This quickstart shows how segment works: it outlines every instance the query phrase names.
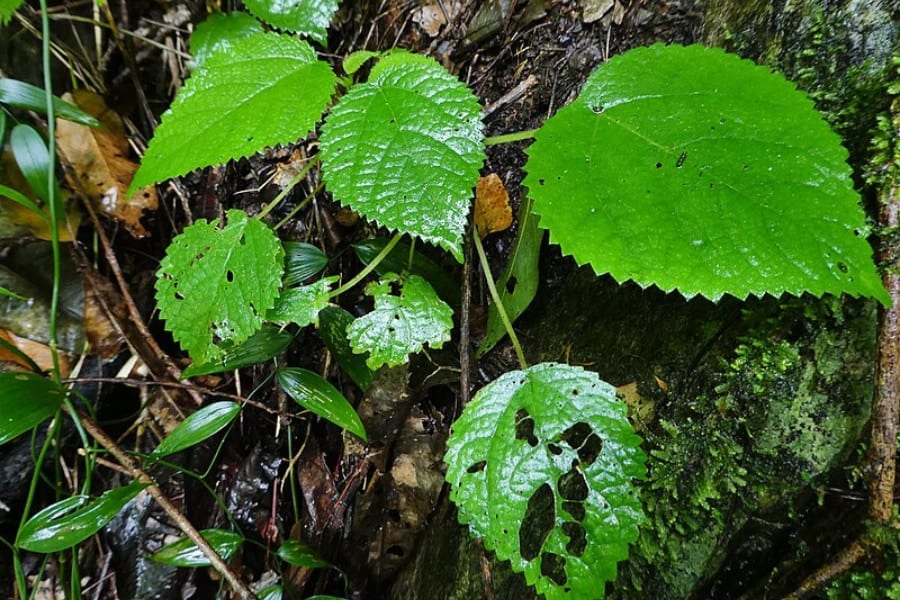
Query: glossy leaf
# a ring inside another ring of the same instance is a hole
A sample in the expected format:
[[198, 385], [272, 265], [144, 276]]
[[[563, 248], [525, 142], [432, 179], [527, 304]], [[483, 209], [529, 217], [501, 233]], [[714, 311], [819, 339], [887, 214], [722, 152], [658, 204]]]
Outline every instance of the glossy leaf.
[[[21, 124], [14, 127], [10, 135], [9, 143], [17, 164], [23, 176], [34, 193], [46, 202], [49, 200], [49, 183], [48, 176], [49, 154], [46, 143], [37, 131], [28, 125]], [[60, 217], [64, 217], [61, 205], [62, 193], [54, 177], [52, 183], [55, 187], [54, 199], [58, 208], [57, 213]]]
[[335, 358], [341, 368], [361, 390], [366, 391], [371, 384], [375, 373], [366, 365], [367, 354], [358, 354], [354, 352], [347, 336], [347, 328], [354, 321], [354, 317], [347, 311], [337, 306], [328, 306], [319, 313], [319, 334], [326, 346]]
[[617, 400], [614, 388], [583, 368], [545, 362], [523, 371], [508, 372], [479, 391], [453, 426], [445, 459], [452, 500], [458, 505], [460, 521], [468, 524], [473, 534], [484, 539], [484, 546], [511, 563], [513, 570], [524, 573], [526, 580], [548, 599], [593, 599], [602, 596], [604, 583], [615, 579], [617, 562], [627, 557], [629, 544], [636, 540], [643, 516], [639, 495], [633, 481], [645, 475], [644, 455], [639, 446], [641, 442], [628, 421], [625, 404]]
[[56, 413], [65, 398], [66, 390], [52, 380], [36, 374], [28, 373], [5, 372], [0, 374], [0, 444], [3, 444], [32, 429]]
[[170, 455], [202, 442], [216, 434], [233, 421], [240, 411], [240, 405], [234, 402], [226, 401], [220, 401], [204, 407], [190, 415], [163, 439], [151, 455], [157, 457]]
[[276, 584], [265, 587], [256, 593], [258, 600], [282, 600], [283, 596], [283, 589], [281, 585]]
[[[538, 226], [538, 219], [531, 211], [531, 200], [526, 197], [521, 204], [518, 221], [519, 230], [515, 245], [509, 257], [506, 269], [496, 284], [501, 300], [510, 322], [514, 322], [530, 304], [536, 295], [539, 283], [539, 266], [540, 250], [543, 232]], [[485, 335], [475, 355], [480, 358], [493, 348], [507, 333], [495, 305], [491, 304], [488, 313], [488, 319]]]
[[233, 347], [241, 344], [261, 327], [265, 313], [274, 305], [281, 282], [283, 251], [281, 244], [269, 227], [239, 210], [230, 210], [226, 213], [227, 225], [220, 229], [216, 223], [199, 220], [173, 239], [161, 263], [156, 284], [156, 295], [161, 317], [174, 337], [196, 362], [211, 363], [223, 359], [223, 345]]
[[315, 51], [305, 42], [289, 36], [272, 33], [259, 33], [233, 41], [228, 51], [212, 53], [185, 83], [156, 130], [130, 188], [136, 189], [207, 166], [249, 155], [266, 147], [295, 141], [312, 130], [330, 101], [336, 79], [328, 65], [318, 60]]
[[297, 540], [285, 540], [278, 550], [277, 555], [288, 564], [295, 566], [314, 568], [325, 567], [330, 566], [330, 563], [319, 558], [309, 546]]
[[284, 242], [285, 258], [285, 271], [283, 281], [285, 287], [293, 286], [321, 272], [327, 266], [328, 258], [317, 246], [302, 242], [290, 242]]
[[[150, 556], [150, 559], [156, 562], [177, 567], [205, 567], [211, 564], [209, 560], [192, 540], [185, 537], [162, 548]], [[199, 532], [206, 542], [226, 561], [231, 558], [243, 542], [245, 538], [234, 532], [217, 529], [207, 529]]]
[[331, 111], [322, 130], [321, 149], [323, 171], [335, 198], [366, 217], [389, 229], [408, 233], [447, 249], [462, 263], [462, 241], [473, 188], [484, 159], [484, 151], [480, 105], [470, 90], [433, 60], [403, 52], [396, 52], [382, 58], [374, 67], [369, 82], [354, 86]]
[[737, 297], [807, 293], [870, 296], [889, 303], [864, 236], [865, 218], [852, 182], [846, 151], [808, 98], [780, 75], [714, 48], [653, 45], [615, 57], [592, 74], [578, 98], [545, 123], [529, 151], [527, 184], [542, 226], [550, 230], [550, 238], [580, 264], [590, 263], [596, 272], [668, 291], [676, 289], [688, 297], [699, 294], [715, 300], [727, 293]]
[[195, 66], [201, 66], [209, 55], [218, 52], [231, 53], [232, 46], [235, 41], [264, 31], [259, 21], [247, 13], [238, 11], [230, 13], [216, 13], [197, 25], [190, 38], [189, 47]]
[[381, 56], [382, 52], [363, 50], [350, 53], [345, 59], [342, 64], [343, 69], [346, 74], [351, 75], [355, 74], [367, 61], [375, 57]]
[[284, 368], [277, 372], [278, 379], [284, 391], [299, 405], [313, 413], [356, 435], [362, 439], [367, 440], [365, 429], [355, 410], [346, 399], [336, 388], [323, 378], [314, 372], [299, 368]]
[[271, 0], [245, 0], [244, 4], [254, 14], [262, 20], [280, 29], [305, 34], [324, 45], [327, 41], [327, 29], [339, 5], [339, 0], [287, 0], [279, 2], [271, 2]]
[[[0, 104], [4, 104], [41, 113], [46, 113], [46, 97], [43, 89], [19, 80], [3, 78], [0, 81]], [[58, 97], [54, 96], [52, 102], [54, 113], [57, 117], [92, 127], [99, 127], [100, 123], [97, 119]]]
[[[411, 245], [402, 239], [375, 268], [376, 272], [383, 276], [390, 272], [399, 273], [408, 271], [427, 280], [442, 299], [449, 304], [457, 306], [461, 303], [460, 294], [460, 285], [439, 265], [421, 252], [414, 252], [411, 266], [409, 260]], [[354, 249], [361, 262], [367, 265], [382, 251], [389, 241], [385, 238], [372, 238], [354, 245]]]
[[301, 327], [317, 323], [319, 312], [329, 304], [329, 293], [333, 284], [339, 280], [337, 276], [323, 278], [311, 284], [285, 290], [281, 294], [277, 299], [274, 306], [267, 315], [268, 320], [282, 325], [293, 323]]
[[295, 337], [289, 333], [281, 331], [274, 327], [269, 326], [262, 328], [241, 344], [234, 348], [224, 350], [219, 360], [213, 363], [201, 364], [192, 364], [182, 372], [182, 378], [187, 378], [195, 376], [230, 371], [263, 363], [281, 354], [288, 346]]
[[[375, 305], [371, 312], [355, 320], [347, 329], [348, 338], [355, 352], [360, 353], [368, 352], [367, 365], [374, 370], [383, 365], [395, 366], [407, 362], [409, 354], [421, 351], [426, 343], [433, 348], [439, 348], [450, 339], [450, 332], [453, 326], [452, 309], [438, 297], [433, 288], [423, 278], [411, 274], [404, 282], [397, 274], [389, 273], [380, 281], [369, 284], [366, 288], [366, 293], [374, 297]], [[392, 294], [393, 285], [401, 285], [399, 295]]]
[[18, 547], [32, 552], [47, 553], [57, 552], [75, 546], [96, 533], [112, 520], [125, 505], [148, 485], [144, 483], [134, 482], [129, 485], [108, 490], [91, 502], [87, 496], [73, 496], [56, 503], [40, 511], [30, 518], [19, 530], [16, 543]]

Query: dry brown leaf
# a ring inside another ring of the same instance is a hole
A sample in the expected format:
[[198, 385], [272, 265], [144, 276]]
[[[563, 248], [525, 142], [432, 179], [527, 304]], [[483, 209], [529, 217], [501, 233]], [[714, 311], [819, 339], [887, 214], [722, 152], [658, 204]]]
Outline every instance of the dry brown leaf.
[[138, 190], [126, 200], [127, 191], [138, 165], [128, 158], [129, 147], [121, 121], [116, 113], [109, 109], [99, 95], [82, 89], [70, 94], [66, 94], [64, 98], [95, 117], [103, 124], [104, 128], [92, 128], [60, 119], [57, 129], [57, 144], [61, 154], [70, 165], [77, 183], [74, 187], [81, 190], [101, 212], [121, 222], [136, 239], [150, 235], [140, 221], [145, 210], [154, 211], [159, 204], [154, 186]]
[[[42, 370], [49, 371], [54, 367], [50, 346], [21, 337], [8, 330], [0, 328], [0, 338], [33, 360]], [[0, 345], [0, 363], [11, 363], [25, 368], [25, 370], [30, 370], [31, 366], [14, 353]], [[65, 353], [59, 352], [60, 376], [64, 378], [69, 376], [71, 370], [68, 358]]]
[[474, 219], [479, 235], [483, 238], [492, 233], [505, 230], [510, 227], [512, 220], [512, 211], [510, 206], [508, 193], [503, 182], [496, 173], [492, 173], [487, 176], [479, 178], [476, 186]]
[[84, 287], [84, 303], [83, 318], [85, 334], [90, 344], [91, 350], [105, 359], [109, 359], [117, 355], [125, 345], [125, 339], [113, 319], [120, 320], [126, 318], [126, 312], [123, 301], [116, 288], [106, 279], [89, 270], [85, 272]]

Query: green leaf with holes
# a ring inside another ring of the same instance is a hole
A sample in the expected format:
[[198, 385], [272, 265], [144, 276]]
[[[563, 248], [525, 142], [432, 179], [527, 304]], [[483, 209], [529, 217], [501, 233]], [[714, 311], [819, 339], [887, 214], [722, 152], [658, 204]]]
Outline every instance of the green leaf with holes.
[[269, 0], [245, 0], [244, 4], [253, 14], [262, 20], [282, 30], [301, 33], [309, 36], [323, 45], [327, 42], [327, 29], [338, 8], [339, 0], [284, 0], [276, 3]]
[[[450, 339], [450, 332], [453, 326], [452, 309], [440, 299], [429, 283], [418, 275], [409, 275], [405, 280], [393, 273], [389, 273], [380, 281], [369, 284], [366, 288], [366, 293], [374, 297], [375, 307], [371, 312], [355, 320], [347, 329], [348, 338], [355, 352], [360, 353], [369, 352], [367, 363], [372, 370], [384, 365], [394, 366], [406, 363], [409, 354], [421, 351], [425, 344], [437, 349]], [[399, 288], [395, 294], [394, 287]]]
[[635, 480], [645, 476], [645, 457], [639, 446], [641, 441], [626, 417], [626, 406], [616, 399], [615, 389], [587, 370], [562, 364], [542, 363], [521, 371], [508, 372], [479, 391], [454, 424], [445, 458], [452, 499], [458, 506], [460, 518], [500, 558], [506, 560], [548, 599], [594, 599], [603, 595], [604, 582], [615, 580], [617, 563], [627, 557], [629, 544], [636, 540], [643, 515]]
[[245, 341], [259, 329], [265, 315], [274, 304], [281, 284], [283, 250], [280, 242], [269, 227], [239, 210], [230, 210], [226, 212], [227, 224], [221, 229], [217, 223], [199, 220], [171, 241], [157, 274], [156, 293], [160, 314], [167, 328], [196, 363], [201, 364], [216, 362], [225, 352]]
[[275, 302], [275, 306], [270, 310], [267, 316], [267, 320], [283, 325], [293, 323], [301, 327], [312, 324], [318, 324], [318, 313], [329, 304], [329, 293], [333, 284], [338, 280], [339, 276], [332, 276], [323, 278], [311, 284], [284, 290]]
[[808, 98], [778, 74], [716, 48], [653, 45], [615, 57], [591, 75], [579, 97], [544, 124], [529, 150], [526, 181], [537, 213], [553, 241], [580, 264], [589, 263], [598, 274], [609, 273], [618, 280], [717, 299], [728, 293], [742, 299], [750, 295], [846, 294], [871, 297], [889, 303], [864, 236], [865, 220], [846, 160], [848, 153]]
[[250, 155], [269, 146], [293, 142], [313, 129], [330, 101], [335, 85], [335, 76], [327, 64], [318, 60], [315, 51], [308, 43], [290, 36], [273, 33], [257, 33], [232, 41], [227, 51], [212, 52], [185, 83], [154, 133], [130, 188], [136, 189], [207, 166]]
[[368, 82], [354, 86], [332, 110], [323, 127], [321, 139], [321, 152], [324, 175], [335, 198], [366, 217], [389, 229], [406, 232], [447, 249], [462, 263], [462, 242], [472, 191], [484, 159], [481, 108], [476, 98], [468, 88], [432, 59], [403, 52], [394, 52], [382, 58], [373, 68]]

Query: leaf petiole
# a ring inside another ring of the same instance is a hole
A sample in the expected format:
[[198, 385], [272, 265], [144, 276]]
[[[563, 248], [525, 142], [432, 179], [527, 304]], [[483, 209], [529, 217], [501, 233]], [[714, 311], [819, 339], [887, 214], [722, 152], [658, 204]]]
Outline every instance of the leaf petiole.
[[533, 139], [538, 130], [536, 129], [531, 129], [512, 133], [488, 137], [484, 141], [484, 146], [490, 146], [526, 140]]
[[528, 366], [520, 343], [510, 321], [496, 287], [492, 273], [479, 236], [477, 231], [473, 231], [472, 237], [485, 277], [486, 282], [493, 302], [497, 310], [499, 316], [508, 334], [517, 356], [521, 369], [526, 370]]
[[315, 164], [319, 163], [319, 154], [311, 157], [305, 166], [295, 175], [284, 189], [268, 204], [264, 208], [257, 216], [258, 219], [262, 219], [270, 213], [293, 189], [309, 172]]
[[403, 234], [398, 231], [376, 257], [352, 279], [329, 294], [329, 298], [334, 298], [338, 296], [352, 288], [356, 285], [372, 272], [390, 253], [400, 240]]

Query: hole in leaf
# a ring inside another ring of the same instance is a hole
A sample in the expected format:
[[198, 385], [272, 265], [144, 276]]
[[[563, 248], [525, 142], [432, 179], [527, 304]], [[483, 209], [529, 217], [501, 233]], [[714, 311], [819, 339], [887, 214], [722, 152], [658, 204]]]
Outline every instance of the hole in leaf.
[[517, 281], [515, 277], [511, 276], [506, 284], [506, 290], [509, 294], [513, 294], [517, 285]]
[[559, 445], [553, 443], [549, 443], [548, 446], [549, 452], [555, 456], [559, 456], [562, 452], [562, 448], [558, 446]]
[[542, 178], [538, 180], [539, 185], [543, 186], [544, 184], [545, 186], [545, 180]]
[[604, 107], [600, 105], [595, 105], [591, 107], [591, 109], [595, 114], [599, 114], [603, 112]]
[[231, 270], [227, 270], [226, 273], [226, 281], [230, 283], [234, 281], [234, 272]]
[[467, 468], [466, 473], [472, 474], [483, 471], [486, 466], [486, 461], [480, 461]]
[[661, 162], [656, 162], [655, 166], [656, 166], [657, 169], [663, 168], [661, 167], [663, 166]]
[[583, 503], [574, 501], [564, 501], [562, 504], [562, 508], [576, 521], [580, 522], [584, 521], [586, 514], [586, 510]]
[[843, 273], [848, 273], [849, 269], [847, 265], [844, 262], [840, 261], [837, 264], [838, 269]]
[[534, 434], [534, 421], [528, 412], [524, 409], [519, 409], [516, 414], [515, 421], [516, 439], [524, 440], [532, 447], [536, 447], [539, 441]]
[[580, 470], [573, 466], [571, 470], [562, 475], [557, 482], [557, 488], [560, 494], [564, 499], [569, 500], [583, 501], [588, 498], [589, 489], [584, 477]]
[[541, 556], [541, 574], [550, 579], [558, 585], [563, 586], [567, 581], [567, 576], [565, 572], [566, 561], [564, 557], [551, 553], [543, 553]]
[[603, 443], [601, 438], [595, 434], [589, 425], [583, 422], [579, 422], [567, 429], [562, 435], [561, 439], [577, 451], [580, 461], [584, 464], [588, 466], [592, 464], [602, 450]]
[[566, 550], [572, 555], [579, 557], [583, 556], [587, 543], [585, 530], [580, 523], [570, 522], [565, 522], [562, 527], [562, 532], [570, 539], [566, 546]]
[[539, 487], [529, 499], [519, 532], [520, 553], [525, 560], [532, 560], [538, 556], [555, 523], [555, 499], [551, 486], [545, 483]]

